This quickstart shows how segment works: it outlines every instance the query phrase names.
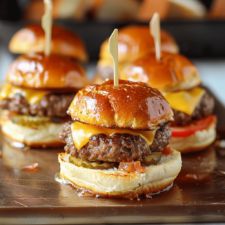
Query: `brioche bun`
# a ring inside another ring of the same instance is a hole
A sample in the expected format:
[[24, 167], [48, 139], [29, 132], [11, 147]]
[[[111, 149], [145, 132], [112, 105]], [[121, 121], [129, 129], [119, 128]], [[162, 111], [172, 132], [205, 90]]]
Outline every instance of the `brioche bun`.
[[22, 55], [15, 60], [11, 65], [9, 69], [7, 77], [7, 81], [13, 85], [25, 88], [40, 89], [79, 89], [83, 87], [87, 84], [87, 79], [84, 70], [74, 59], [60, 55], [53, 54], [46, 56], [41, 53], [34, 53], [26, 55]]
[[37, 148], [58, 147], [63, 146], [63, 142], [59, 139], [59, 133], [62, 131], [64, 123], [56, 123], [50, 122], [40, 125], [37, 127], [27, 126], [23, 126], [19, 124], [15, 123], [11, 120], [5, 118], [4, 121], [1, 121], [1, 125], [2, 133], [8, 138], [12, 140], [12, 144], [14, 142], [22, 143], [24, 146], [28, 146], [33, 148]]
[[[100, 59], [97, 64], [96, 73], [94, 77], [93, 78], [93, 83], [98, 84], [100, 84], [107, 80], [113, 80], [113, 68], [111, 59]], [[127, 64], [128, 63], [119, 63], [118, 66], [118, 71], [122, 71]]]
[[120, 78], [125, 80], [136, 81], [136, 82], [141, 81], [145, 83], [154, 88], [156, 88], [162, 91], [172, 91], [187, 90], [199, 85], [201, 81], [197, 68], [185, 57], [179, 54], [174, 54], [163, 52], [161, 56], [161, 60], [157, 61], [154, 54], [150, 54], [143, 56], [145, 57], [140, 58], [126, 66], [122, 72]]
[[105, 169], [101, 170], [97, 169], [91, 169], [77, 166], [73, 164], [68, 161], [68, 155], [64, 153], [59, 154], [58, 158], [60, 165], [60, 177], [68, 181], [76, 187], [84, 189], [91, 192], [96, 195], [104, 197], [131, 198], [136, 198], [141, 195], [151, 194], [158, 193], [162, 191], [173, 184], [174, 179], [176, 178], [179, 173], [181, 169], [181, 157], [179, 152], [173, 150], [171, 154], [166, 156], [163, 156], [158, 164], [145, 167], [145, 172], [141, 173], [137, 172], [130, 173], [116, 169]]
[[112, 128], [144, 129], [155, 129], [160, 124], [170, 121], [173, 117], [173, 113], [168, 103], [158, 90], [150, 88], [145, 84], [140, 82], [136, 83], [128, 81], [120, 80], [118, 88], [113, 86], [113, 81], [108, 81], [100, 85], [91, 85], [79, 91], [76, 95], [69, 108], [68, 112], [71, 116], [73, 120], [75, 120], [93, 125]]
[[170, 144], [171, 147], [174, 148], [182, 153], [187, 153], [192, 152], [199, 151], [204, 149], [215, 141], [216, 137], [216, 123], [217, 122], [213, 121], [208, 128], [195, 132], [194, 134], [187, 137], [171, 137]]
[[[118, 39], [118, 50], [119, 62], [121, 63], [129, 61], [132, 61], [145, 55], [151, 52], [151, 53], [155, 51], [154, 42], [153, 38], [150, 34], [148, 26], [127, 26], [119, 30]], [[161, 47], [162, 51], [166, 51], [173, 53], [177, 53], [178, 51], [178, 47], [174, 39], [170, 34], [165, 31], [161, 30]], [[104, 41], [100, 49], [100, 59], [111, 59], [111, 56], [108, 47], [108, 40]]]
[[[52, 53], [64, 55], [76, 58], [80, 61], [87, 61], [87, 53], [84, 44], [80, 38], [75, 34], [67, 29], [59, 26], [54, 26], [52, 32], [51, 49]], [[36, 24], [33, 24], [21, 29], [14, 34], [10, 41], [9, 45], [9, 49], [12, 53], [21, 54], [26, 54], [32, 52], [43, 52], [45, 44], [45, 37], [44, 32], [41, 26]]]
[[[153, 37], [150, 35], [148, 26], [142, 26], [127, 26], [119, 30], [118, 39], [118, 47], [119, 67], [119, 71], [122, 71], [124, 67], [134, 60], [144, 56], [145, 55], [150, 53], [154, 53], [155, 50]], [[101, 83], [108, 79], [113, 79], [113, 63], [108, 47], [108, 39], [101, 44], [100, 53], [100, 58], [97, 65], [97, 73], [94, 79], [94, 83]], [[177, 45], [173, 37], [167, 32], [162, 30], [161, 33], [161, 49], [166, 52], [177, 53], [179, 50]]]

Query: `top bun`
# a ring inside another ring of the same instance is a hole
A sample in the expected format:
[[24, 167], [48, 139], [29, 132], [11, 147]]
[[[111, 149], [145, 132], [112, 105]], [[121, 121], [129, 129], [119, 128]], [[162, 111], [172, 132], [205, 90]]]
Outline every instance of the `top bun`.
[[[154, 42], [153, 38], [150, 34], [148, 26], [128, 26], [119, 30], [118, 39], [118, 50], [119, 62], [122, 63], [134, 60], [150, 52], [154, 52], [155, 47], [154, 46]], [[170, 52], [173, 53], [177, 53], [179, 50], [177, 45], [173, 37], [168, 33], [164, 31], [161, 31], [161, 45], [162, 51]], [[111, 57], [108, 48], [108, 40], [104, 41], [101, 47], [100, 52], [100, 59], [111, 59]]]
[[[51, 43], [52, 47], [52, 53], [57, 54], [65, 55], [76, 58], [80, 61], [87, 61], [87, 53], [84, 44], [80, 38], [75, 34], [67, 29], [59, 26], [53, 26], [52, 35], [52, 39]], [[21, 54], [27, 54], [33, 52], [43, 52], [45, 44], [45, 35], [43, 30], [40, 25], [34, 24], [35, 25], [30, 25], [17, 31], [11, 39], [9, 45], [9, 49], [12, 53]]]
[[190, 89], [194, 87], [199, 85], [201, 81], [197, 68], [193, 64], [193, 63], [183, 56], [179, 54], [174, 54], [162, 52], [160, 61], [156, 61], [155, 54], [149, 54], [145, 56], [134, 61], [124, 68], [121, 74], [120, 78], [126, 80], [134, 81], [136, 82], [141, 81], [146, 83], [150, 86], [158, 89], [161, 91], [176, 91]]
[[93, 125], [111, 128], [113, 128], [144, 129], [142, 130], [156, 129], [161, 124], [173, 120], [173, 113], [168, 103], [158, 90], [149, 87], [145, 84], [140, 82], [133, 82], [121, 80], [120, 79], [118, 88], [113, 86], [113, 81], [109, 80], [100, 85], [91, 85], [79, 91], [76, 95], [69, 108], [68, 112], [74, 120]]
[[28, 55], [22, 55], [15, 60], [11, 65], [8, 72], [7, 77], [7, 81], [13, 85], [22, 87], [26, 88], [41, 89], [53, 89], [70, 90], [79, 89], [83, 87], [87, 84], [87, 80], [86, 75], [82, 67], [77, 63], [75, 59], [68, 57], [60, 55], [56, 55], [52, 54], [46, 57], [43, 53], [33, 53]]

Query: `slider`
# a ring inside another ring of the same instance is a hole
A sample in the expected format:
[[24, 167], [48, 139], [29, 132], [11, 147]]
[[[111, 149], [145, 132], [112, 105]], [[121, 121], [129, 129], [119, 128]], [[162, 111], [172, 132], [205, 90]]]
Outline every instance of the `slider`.
[[1, 120], [2, 131], [4, 136], [8, 138], [13, 146], [23, 147], [27, 146], [33, 148], [46, 148], [62, 146], [62, 142], [59, 138], [59, 134], [63, 127], [63, 125], [68, 119], [66, 112], [76, 92], [87, 84], [87, 78], [84, 70], [80, 63], [85, 61], [87, 57], [86, 51], [83, 43], [77, 35], [64, 28], [56, 26], [52, 26], [52, 2], [49, 0], [45, 0], [45, 13], [42, 18], [42, 27], [39, 25], [31, 25], [21, 29], [13, 36], [9, 44], [10, 51], [17, 54], [22, 54], [11, 64], [6, 77], [6, 81], [1, 90], [0, 95], [0, 108], [2, 109]]
[[[139, 58], [150, 52], [154, 52], [155, 50], [154, 44], [154, 40], [152, 36], [149, 32], [148, 26], [137, 26], [131, 25], [133, 26], [128, 26], [124, 27], [119, 30], [118, 39], [118, 43], [119, 69], [121, 70], [124, 66], [128, 64], [134, 60]], [[94, 79], [94, 83], [100, 83], [107, 79], [112, 79], [113, 75], [113, 62], [111, 58], [110, 54], [108, 50], [108, 39], [102, 43], [100, 50], [100, 58], [97, 65], [97, 74]], [[161, 33], [161, 44], [162, 50], [167, 52], [178, 53], [179, 49], [173, 37], [166, 31], [162, 30]]]
[[89, 85], [79, 91], [74, 98], [68, 110], [68, 112], [72, 119], [72, 121], [66, 125], [60, 137], [65, 141], [65, 153], [61, 153], [58, 158], [60, 165], [60, 178], [70, 182], [76, 188], [85, 190], [95, 196], [109, 197], [114, 198], [127, 198], [131, 199], [160, 192], [171, 187], [181, 168], [181, 158], [180, 153], [168, 147], [171, 132], [168, 123], [173, 120], [173, 113], [168, 103], [159, 91], [150, 87], [143, 83], [134, 82], [119, 80], [119, 84], [115, 87], [112, 81], [107, 81], [99, 85]]
[[[51, 49], [51, 53], [63, 55], [75, 58], [78, 61], [82, 62], [86, 62], [88, 57], [86, 49], [84, 44], [82, 40], [73, 32], [63, 27], [56, 25], [52, 26]], [[33, 25], [28, 25], [22, 28], [15, 33], [11, 39], [9, 43], [9, 49], [11, 53], [18, 54], [26, 54], [32, 52], [44, 52], [45, 46], [45, 33], [41, 25], [37, 24], [31, 24]]]
[[161, 91], [164, 96], [167, 100], [172, 108], [174, 113], [174, 120], [171, 125], [172, 129], [172, 138], [170, 143], [171, 147], [182, 152], [183, 153], [196, 151], [204, 149], [208, 146], [213, 143], [216, 137], [216, 118], [213, 114], [214, 104], [214, 99], [201, 84], [201, 80], [197, 68], [192, 63], [192, 62], [185, 57], [179, 54], [174, 54], [163, 52], [162, 51], [160, 60], [157, 60], [154, 54], [149, 54], [130, 63], [121, 74], [121, 79], [133, 81], [143, 81], [148, 85]]
[[58, 136], [63, 126], [64, 122], [68, 120], [66, 112], [76, 92], [87, 84], [87, 79], [84, 69], [77, 63], [75, 59], [61, 55], [51, 54], [47, 57], [42, 53], [31, 53], [29, 54], [19, 56], [11, 65], [6, 77], [6, 81], [1, 90], [0, 95], [0, 107], [3, 111], [1, 115], [1, 119], [2, 131], [5, 136], [14, 141], [30, 147], [54, 147], [61, 146], [62, 143]]

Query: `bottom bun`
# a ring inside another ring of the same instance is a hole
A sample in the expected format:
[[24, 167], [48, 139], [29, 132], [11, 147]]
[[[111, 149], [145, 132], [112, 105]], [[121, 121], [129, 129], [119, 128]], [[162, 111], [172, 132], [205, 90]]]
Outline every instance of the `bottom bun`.
[[214, 121], [208, 128], [200, 131], [195, 132], [194, 134], [187, 137], [173, 137], [173, 135], [170, 142], [170, 146], [175, 149], [181, 152], [182, 153], [187, 153], [192, 152], [199, 151], [204, 149], [214, 142], [216, 138], [216, 124]]
[[173, 150], [170, 155], [163, 155], [160, 161], [157, 165], [153, 165], [145, 167], [145, 172], [142, 173], [138, 172], [129, 173], [125, 171], [119, 170], [115, 168], [106, 170], [92, 169], [77, 166], [69, 162], [68, 157], [70, 156], [65, 153], [61, 153], [58, 158], [60, 165], [60, 178], [68, 181], [74, 186], [86, 190], [94, 195], [104, 197], [127, 198], [133, 199], [134, 198], [138, 198], [138, 196], [155, 194], [161, 192], [167, 188], [172, 186], [174, 180], [178, 175], [181, 169], [182, 162], [181, 161], [181, 157], [179, 152]]
[[15, 147], [23, 147], [28, 146], [33, 148], [37, 148], [58, 147], [63, 146], [63, 142], [59, 139], [59, 133], [62, 131], [63, 127], [63, 123], [58, 123], [48, 122], [38, 126], [39, 127], [33, 127], [23, 126], [15, 123], [8, 119], [9, 120], [2, 121], [1, 124], [1, 128], [3, 133], [6, 137], [10, 139], [10, 144], [14, 146]]

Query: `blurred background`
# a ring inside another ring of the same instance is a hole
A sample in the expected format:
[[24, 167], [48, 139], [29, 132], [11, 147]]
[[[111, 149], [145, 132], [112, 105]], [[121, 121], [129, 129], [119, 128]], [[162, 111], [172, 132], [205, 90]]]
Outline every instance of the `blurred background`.
[[[188, 20], [203, 19], [225, 19], [225, 4], [224, 0], [121, 0], [53, 0], [54, 4], [53, 9], [53, 17], [56, 19], [72, 19], [78, 21], [88, 20], [105, 21], [127, 21], [131, 20], [142, 21], [149, 21], [150, 18], [155, 11], [159, 12], [160, 15], [163, 20], [174, 19]], [[5, 20], [21, 20], [26, 19], [39, 21], [44, 11], [43, 2], [42, 0], [0, 0], [0, 19]]]
[[[129, 24], [148, 24], [148, 23], [154, 12], [158, 12], [162, 21], [162, 27], [172, 33], [178, 43], [182, 53], [189, 57], [214, 58], [225, 57], [225, 44], [223, 43], [225, 39], [225, 0], [52, 0], [53, 4], [53, 16], [55, 23], [63, 24], [73, 30], [81, 36], [86, 43], [90, 55], [90, 59], [95, 61], [98, 57], [99, 47], [103, 40], [107, 38], [111, 32], [113, 28], [123, 26]], [[39, 23], [44, 12], [44, 7], [43, 0], [0, 0], [0, 26], [2, 33], [0, 37], [3, 41], [8, 40], [15, 31], [26, 24], [33, 23]]]
[[[200, 71], [203, 80], [203, 84], [207, 85], [220, 100], [225, 104], [225, 87], [224, 89], [225, 80], [225, 0], [52, 0], [53, 4], [53, 11], [54, 23], [60, 24], [65, 26], [76, 32], [84, 41], [87, 47], [90, 61], [86, 68], [90, 76], [94, 75], [95, 64], [99, 56], [99, 49], [101, 44], [111, 33], [114, 28], [130, 24], [147, 24], [154, 12], [159, 12], [162, 22], [162, 27], [171, 33], [175, 38], [180, 48], [182, 54], [192, 59], [196, 64]], [[3, 80], [9, 64], [15, 56], [8, 53], [8, 43], [12, 35], [20, 28], [26, 24], [35, 23], [40, 23], [44, 10], [43, 0], [0, 0], [0, 80]]]

